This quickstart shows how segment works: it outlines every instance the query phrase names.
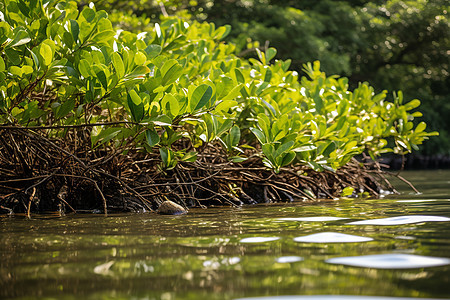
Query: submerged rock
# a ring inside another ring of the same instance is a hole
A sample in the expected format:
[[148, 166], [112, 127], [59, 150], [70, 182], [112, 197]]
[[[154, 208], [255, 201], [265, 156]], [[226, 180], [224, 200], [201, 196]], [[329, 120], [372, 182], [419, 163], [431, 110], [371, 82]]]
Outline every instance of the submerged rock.
[[186, 214], [187, 212], [187, 210], [185, 208], [178, 204], [174, 202], [167, 200], [168, 201], [164, 201], [159, 207], [157, 211], [159, 214], [172, 215], [179, 215]]

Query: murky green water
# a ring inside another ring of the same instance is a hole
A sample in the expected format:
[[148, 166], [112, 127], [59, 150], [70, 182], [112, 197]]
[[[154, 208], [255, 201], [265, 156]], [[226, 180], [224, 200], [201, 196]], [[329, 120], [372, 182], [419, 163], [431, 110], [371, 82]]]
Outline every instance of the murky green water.
[[[378, 200], [354, 199], [322, 202], [314, 206], [296, 203], [235, 208], [192, 209], [188, 215], [175, 217], [150, 214], [132, 214], [104, 217], [100, 215], [76, 215], [59, 218], [39, 216], [29, 220], [19, 217], [0, 217], [0, 298], [47, 299], [223, 299], [285, 295], [352, 295], [443, 298], [450, 297], [450, 222], [446, 219], [410, 219], [413, 215], [450, 217], [450, 171], [422, 171], [403, 173], [424, 193], [420, 195], [409, 194], [410, 190], [403, 184], [397, 185], [405, 194]], [[388, 225], [348, 224], [354, 221], [378, 219], [398, 216], [409, 217], [377, 221]], [[307, 217], [339, 217], [334, 219], [298, 219]], [[360, 263], [364, 266], [350, 266], [346, 264]], [[396, 254], [385, 256], [367, 256], [365, 255]], [[331, 234], [314, 235], [323, 231]], [[336, 233], [352, 235], [342, 237]], [[331, 243], [336, 236], [338, 242]]]

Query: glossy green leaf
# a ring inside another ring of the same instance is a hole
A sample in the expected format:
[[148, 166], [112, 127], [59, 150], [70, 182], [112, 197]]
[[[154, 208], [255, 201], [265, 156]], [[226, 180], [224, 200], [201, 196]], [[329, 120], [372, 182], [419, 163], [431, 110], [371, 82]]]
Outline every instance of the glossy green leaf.
[[160, 45], [153, 44], [149, 44], [145, 50], [145, 51], [147, 54], [148, 59], [152, 59], [159, 55], [161, 53], [162, 49]]
[[240, 140], [241, 136], [240, 128], [236, 125], [231, 128], [230, 133], [231, 140], [230, 141], [232, 146], [234, 147], [238, 145]]
[[139, 51], [135, 54], [134, 61], [136, 65], [144, 65], [147, 59], [146, 55], [140, 51]]
[[68, 99], [60, 106], [56, 113], [56, 118], [58, 118], [58, 119], [65, 116], [71, 112], [74, 109], [75, 105], [75, 101], [71, 99]]
[[105, 30], [107, 31], [103, 31], [96, 34], [91, 38], [92, 41], [98, 44], [108, 44], [113, 38], [116, 34], [116, 32], [112, 30]]
[[275, 48], [269, 47], [271, 48], [266, 49], [265, 54], [267, 62], [267, 63], [271, 61], [276, 55], [277, 54], [277, 50]]
[[142, 120], [144, 113], [144, 104], [143, 104], [141, 99], [135, 90], [130, 90], [127, 95], [127, 102], [131, 112], [133, 119], [135, 122], [139, 122]]
[[7, 45], [8, 48], [21, 46], [22, 45], [29, 43], [31, 40], [30, 36], [29, 35], [25, 30], [15, 28], [17, 29], [15, 30], [14, 31], [14, 37], [11, 42]]
[[112, 60], [111, 60], [119, 78], [123, 78], [125, 73], [125, 70], [122, 58], [121, 57], [117, 52], [114, 52], [112, 55]]
[[78, 23], [76, 20], [69, 20], [70, 24], [70, 31], [72, 35], [73, 39], [75, 43], [78, 41], [78, 38], [80, 30]]
[[162, 80], [161, 84], [165, 86], [170, 84], [174, 82], [181, 76], [183, 68], [179, 64], [175, 59], [171, 59], [166, 61], [161, 69]]
[[146, 130], [146, 140], [150, 147], [154, 147], [156, 145], [160, 142], [160, 138], [158, 134], [153, 129], [150, 129]]
[[195, 111], [200, 109], [204, 107], [211, 99], [213, 95], [213, 91], [210, 85], [203, 84], [199, 86], [194, 90], [194, 91], [189, 102], [191, 111]]
[[161, 106], [163, 109], [163, 113], [167, 114], [169, 113], [173, 116], [177, 116], [179, 112], [180, 107], [179, 106], [178, 100], [171, 94], [166, 94], [161, 101]]
[[187, 153], [179, 160], [183, 161], [190, 162], [195, 162], [197, 159], [198, 153], [194, 151], [191, 151]]

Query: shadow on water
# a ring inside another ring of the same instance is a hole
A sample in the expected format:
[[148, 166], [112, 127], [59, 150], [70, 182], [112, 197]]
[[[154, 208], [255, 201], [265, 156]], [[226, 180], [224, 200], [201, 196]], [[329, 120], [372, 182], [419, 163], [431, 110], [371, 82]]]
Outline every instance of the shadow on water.
[[[206, 209], [192, 209], [187, 215], [174, 217], [151, 214], [125, 214], [105, 217], [96, 215], [36, 216], [30, 220], [19, 217], [0, 216], [0, 298], [91, 299], [223, 299], [285, 295], [353, 295], [430, 298], [450, 298], [450, 171], [426, 171], [404, 173], [423, 194], [411, 194], [407, 186], [398, 181], [397, 186], [403, 193], [375, 200], [359, 199], [345, 199], [321, 202], [314, 205], [299, 203], [264, 205], [238, 208], [221, 207]], [[373, 224], [357, 223], [371, 219]], [[401, 216], [405, 218], [386, 219]]]

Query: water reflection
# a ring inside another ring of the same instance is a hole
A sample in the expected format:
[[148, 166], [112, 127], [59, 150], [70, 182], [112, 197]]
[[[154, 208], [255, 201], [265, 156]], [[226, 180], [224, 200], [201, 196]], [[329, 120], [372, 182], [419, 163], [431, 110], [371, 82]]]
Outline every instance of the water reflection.
[[417, 223], [426, 222], [443, 222], [450, 221], [450, 218], [438, 216], [418, 215], [409, 215], [405, 216], [401, 216], [386, 218], [366, 220], [357, 221], [348, 223], [348, 224], [353, 225], [401, 225]]
[[295, 242], [314, 243], [344, 243], [365, 242], [374, 240], [372, 238], [345, 234], [333, 232], [320, 232], [322, 233], [313, 234], [305, 236], [299, 237], [295, 237], [294, 240]]
[[[321, 201], [314, 205], [299, 203], [279, 204], [237, 208], [224, 207], [190, 210], [188, 215], [173, 217], [145, 214], [112, 215], [106, 218], [98, 215], [73, 215], [60, 218], [53, 216], [38, 216], [30, 219], [0, 216], [0, 298], [95, 299], [230, 299], [246, 297], [292, 295], [358, 295], [442, 298], [450, 297], [450, 266], [448, 262], [450, 255], [450, 192], [448, 183], [439, 184], [450, 172], [426, 175], [417, 174], [418, 187], [424, 194], [395, 196], [378, 200], [364, 199], [343, 199], [335, 201]], [[408, 180], [415, 182], [413, 173]], [[403, 269], [406, 265], [414, 269]]]
[[240, 240], [240, 243], [263, 243], [275, 241], [281, 239], [278, 237], [247, 237], [249, 238], [244, 238]]
[[377, 255], [371, 255], [348, 257], [343, 257], [333, 258], [326, 260], [327, 263], [348, 265], [351, 266], [372, 268], [381, 269], [401, 269], [420, 268], [442, 266], [450, 264], [450, 259], [438, 257], [430, 257], [407, 254], [379, 254]]

